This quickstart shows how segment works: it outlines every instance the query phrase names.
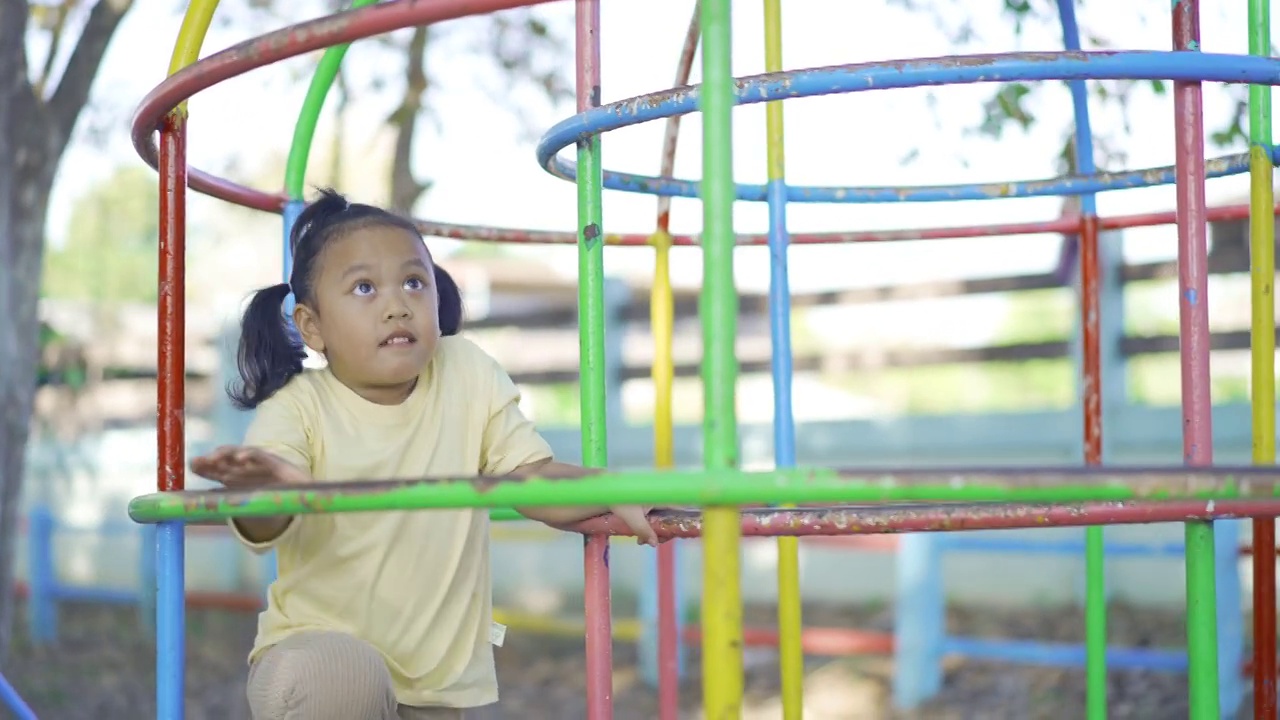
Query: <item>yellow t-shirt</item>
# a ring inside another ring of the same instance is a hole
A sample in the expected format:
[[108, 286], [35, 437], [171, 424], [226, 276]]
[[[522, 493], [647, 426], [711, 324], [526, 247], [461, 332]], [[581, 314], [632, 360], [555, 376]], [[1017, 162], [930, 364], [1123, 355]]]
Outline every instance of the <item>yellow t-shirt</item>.
[[[271, 584], [250, 660], [293, 633], [317, 630], [345, 632], [368, 642], [385, 656], [399, 703], [414, 706], [472, 707], [497, 702], [498, 692], [490, 635], [492, 623], [488, 512], [483, 509], [436, 510], [300, 515], [277, 540], [263, 545], [240, 539], [259, 553], [272, 546], [278, 551], [278, 579]], [[317, 482], [506, 474], [527, 463], [551, 457], [550, 447], [518, 409], [519, 390], [496, 362], [470, 340], [454, 336], [441, 339], [434, 356], [410, 396], [399, 406], [385, 406], [367, 402], [325, 370], [306, 370], [258, 407], [244, 444], [264, 448], [309, 471]]]

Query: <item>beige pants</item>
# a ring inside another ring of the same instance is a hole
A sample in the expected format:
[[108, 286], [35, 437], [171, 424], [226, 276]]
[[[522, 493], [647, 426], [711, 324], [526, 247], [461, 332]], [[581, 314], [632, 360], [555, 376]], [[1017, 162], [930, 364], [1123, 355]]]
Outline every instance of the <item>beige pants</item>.
[[398, 704], [393, 693], [391, 678], [381, 655], [370, 645], [349, 635], [333, 632], [306, 632], [291, 636], [262, 653], [250, 668], [247, 686], [247, 695], [253, 720], [463, 720], [462, 710], [449, 708], [410, 707]]

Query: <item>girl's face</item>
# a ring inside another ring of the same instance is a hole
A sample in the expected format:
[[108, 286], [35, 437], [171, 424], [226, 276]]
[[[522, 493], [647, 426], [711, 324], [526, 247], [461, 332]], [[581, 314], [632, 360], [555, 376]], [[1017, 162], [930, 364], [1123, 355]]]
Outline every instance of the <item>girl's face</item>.
[[375, 225], [350, 231], [323, 247], [313, 282], [310, 303], [297, 305], [293, 317], [306, 345], [325, 356], [334, 375], [366, 399], [379, 404], [395, 404], [404, 400], [433, 354], [439, 339], [438, 302], [431, 257], [420, 238], [402, 228]]

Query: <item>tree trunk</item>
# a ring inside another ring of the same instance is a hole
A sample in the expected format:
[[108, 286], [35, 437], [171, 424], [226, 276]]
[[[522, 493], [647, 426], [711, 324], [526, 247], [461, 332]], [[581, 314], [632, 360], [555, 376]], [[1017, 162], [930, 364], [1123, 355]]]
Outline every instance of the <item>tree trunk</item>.
[[0, 661], [7, 656], [13, 629], [13, 568], [26, 449], [36, 387], [39, 352], [38, 304], [48, 204], [57, 169], [112, 35], [131, 6], [133, 0], [99, 0], [90, 11], [80, 35], [65, 64], [57, 88], [50, 92], [41, 80], [42, 96], [37, 96], [30, 79], [26, 50], [29, 4], [21, 0], [0, 0]]
[[12, 95], [0, 96], [5, 131], [0, 133], [0, 237], [4, 237], [0, 260], [0, 400], [4, 422], [0, 431], [0, 549], [0, 657], [6, 656], [13, 626], [12, 580], [26, 448], [35, 394], [39, 351], [38, 302], [47, 208], [55, 163], [47, 153], [58, 144], [50, 134], [39, 105], [31, 102], [12, 102]]

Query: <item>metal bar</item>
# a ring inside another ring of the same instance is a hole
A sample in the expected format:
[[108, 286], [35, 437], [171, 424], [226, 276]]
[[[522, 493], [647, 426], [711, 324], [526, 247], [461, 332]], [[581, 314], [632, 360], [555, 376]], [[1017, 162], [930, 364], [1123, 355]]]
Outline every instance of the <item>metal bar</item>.
[[[963, 239], [967, 238], [1067, 233], [1077, 231], [1079, 218], [1066, 216], [1052, 220], [1014, 223], [995, 223], [961, 226], [810, 233], [790, 233], [791, 245], [863, 243]], [[496, 242], [520, 244], [576, 244], [576, 235], [571, 232], [552, 231], [455, 224], [418, 219], [416, 223], [423, 235], [476, 242]], [[1174, 224], [1177, 216], [1171, 211], [1099, 217], [1100, 231]], [[1246, 203], [1213, 207], [1207, 211], [1207, 219], [1212, 222], [1246, 219], [1249, 215], [1249, 207]], [[648, 245], [652, 235], [635, 233], [611, 233], [606, 235], [605, 245], [630, 246]], [[738, 233], [737, 241], [738, 246], [763, 246], [768, 244], [768, 233]], [[695, 235], [672, 234], [673, 246], [699, 246], [701, 240]]]
[[[1080, 251], [1080, 305], [1082, 340], [1082, 391], [1084, 463], [1095, 466], [1102, 463], [1102, 408], [1099, 243], [1096, 197], [1093, 193], [1079, 196], [1080, 213], [1077, 239]], [[1101, 526], [1085, 528], [1086, 597], [1085, 601], [1086, 657], [1086, 715], [1089, 720], [1104, 720], [1107, 716], [1107, 614], [1105, 584], [1105, 539]], [[1087, 89], [1084, 80], [1072, 80], [1069, 85], [1073, 103], [1075, 174], [1094, 175], [1096, 171]], [[1057, 0], [1065, 50], [1077, 51], [1082, 48], [1073, 0]]]
[[[1249, 93], [1250, 183], [1249, 223], [1251, 292], [1251, 352], [1252, 460], [1259, 465], [1273, 465], [1276, 459], [1275, 420], [1275, 310], [1274, 281], [1276, 273], [1272, 144], [1272, 93], [1270, 85], [1251, 85]], [[1253, 520], [1253, 661], [1254, 717], [1273, 719], [1280, 713], [1277, 690], [1276, 593], [1276, 535], [1274, 518], [1262, 517]], [[1249, 54], [1267, 57], [1271, 55], [1270, 3], [1266, 0], [1250, 0], [1248, 12]]]
[[[578, 163], [583, 171], [577, 182], [579, 305], [580, 389], [583, 463], [589, 467], [606, 468], [608, 460], [605, 335], [601, 145], [599, 136], [583, 137], [578, 144]], [[587, 713], [589, 720], [609, 720], [613, 717], [611, 604], [608, 560], [609, 546], [608, 537], [596, 535], [584, 538], [584, 599], [586, 622]], [[600, 0], [575, 0], [577, 110], [584, 112], [599, 105], [601, 97]]]
[[[703, 131], [703, 179], [700, 190], [703, 210], [703, 283], [701, 302], [703, 348], [702, 377], [704, 397], [703, 422], [704, 464], [711, 471], [737, 467], [737, 427], [735, 398], [737, 369], [735, 350], [737, 298], [734, 282], [734, 186], [732, 122], [735, 90], [731, 64], [732, 46], [731, 0], [701, 0], [703, 92], [699, 101]], [[704, 555], [702, 617], [704, 636], [702, 660], [704, 713], [708, 720], [730, 720], [740, 717], [743, 697], [742, 616], [740, 580], [740, 514], [731, 503], [709, 503], [704, 511]]]
[[[1207, 249], [1202, 89], [1199, 82], [1180, 78], [1174, 85], [1175, 163], [1178, 230], [1179, 298], [1182, 374], [1183, 441], [1184, 461], [1190, 466], [1208, 466], [1213, 460], [1210, 384], [1210, 348], [1207, 285]], [[1194, 720], [1209, 720], [1219, 715], [1214, 532], [1211, 522], [1190, 522], [1186, 524], [1186, 571], [1190, 717]], [[1172, 38], [1175, 49], [1194, 59], [1199, 53], [1199, 0], [1176, 0], [1172, 7]]]
[[[1255, 517], [1280, 514], [1280, 499], [1268, 498], [1257, 499], [1220, 498], [1210, 502], [1199, 499], [1144, 501], [1105, 500], [1099, 501], [1065, 501], [1054, 498], [1037, 502], [1002, 502], [892, 505], [868, 507], [830, 507], [748, 511], [743, 514], [742, 533], [747, 536], [806, 535], [853, 535], [925, 531], [956, 531], [1067, 526], [1130, 524]], [[653, 514], [655, 526], [663, 537], [696, 537], [701, 534], [697, 511], [664, 510]], [[297, 507], [306, 512], [335, 511], [331, 504], [314, 498], [281, 507], [275, 497], [269, 507], [251, 508], [253, 514], [275, 514]], [[593, 534], [629, 534], [625, 527], [606, 517], [565, 527], [571, 531]], [[244, 499], [226, 503], [221, 512], [211, 512], [210, 518], [243, 515]], [[160, 512], [150, 506], [139, 520], [146, 523], [151, 515], [169, 515], [168, 509]], [[395, 505], [383, 508], [343, 508], [336, 511], [368, 511], [404, 507]], [[996, 487], [990, 494], [1003, 499], [1008, 491]], [[205, 514], [201, 502], [190, 505], [194, 513]], [[180, 518], [182, 506], [175, 507]], [[469, 506], [465, 500], [456, 506]]]
[[[745, 537], [772, 537], [786, 534], [809, 538], [880, 535], [903, 533], [936, 532], [941, 533], [1098, 525], [1125, 525], [1241, 518], [1274, 514], [1280, 507], [1280, 499], [1260, 500], [1219, 500], [1211, 504], [1201, 501], [1120, 502], [916, 505], [744, 510], [741, 533]], [[654, 527], [660, 536], [685, 539], [701, 537], [702, 525], [698, 513], [691, 511], [665, 511], [654, 514]], [[573, 526], [575, 532], [630, 535], [624, 525], [606, 516]]]
[[[1227, 54], [1138, 51], [1010, 53], [883, 61], [782, 72], [741, 78], [737, 82], [737, 102], [745, 105], [783, 99], [902, 88], [990, 82], [1095, 79], [1158, 79], [1189, 82], [1273, 82], [1279, 63], [1271, 59]], [[788, 199], [794, 203], [904, 203], [1077, 195], [1174, 183], [1175, 167], [1163, 166], [1088, 176], [1070, 176], [1011, 182], [898, 187], [810, 186], [788, 185]], [[592, 112], [573, 116], [549, 128], [535, 150], [538, 162], [551, 175], [572, 181], [577, 169], [558, 153], [582, 134], [600, 133], [697, 109], [701, 87], [669, 89], [618, 101]], [[658, 178], [607, 170], [603, 177], [606, 190], [697, 198], [701, 187], [696, 180]], [[1247, 152], [1208, 160], [1205, 171], [1212, 177], [1230, 176], [1247, 171]], [[736, 198], [748, 202], [765, 202], [768, 192], [764, 185], [736, 184]]]
[[[675, 303], [670, 276], [670, 214], [671, 198], [659, 196], [656, 201], [657, 209], [656, 231], [650, 238], [655, 250], [653, 283], [651, 289], [650, 320], [654, 341], [654, 357], [650, 367], [654, 388], [654, 453], [655, 469], [674, 468], [673, 407], [674, 363], [673, 348]], [[681, 672], [681, 623], [678, 612], [678, 595], [677, 544], [667, 543], [656, 548], [656, 582], [658, 632], [657, 667], [660, 720], [677, 720], [679, 713], [679, 683]], [[700, 3], [695, 0], [678, 63], [673, 86], [688, 84], [700, 38]], [[659, 175], [673, 177], [681, 116], [671, 116], [665, 123]]]
[[327, 512], [351, 512], [438, 507], [505, 507], [561, 505], [648, 504], [699, 506], [766, 504], [783, 495], [796, 503], [911, 502], [1066, 502], [1189, 499], [1220, 501], [1235, 498], [1270, 498], [1280, 483], [1280, 469], [1248, 466], [1205, 468], [1059, 468], [1030, 470], [1003, 468], [977, 470], [936, 468], [904, 471], [800, 468], [746, 473], [726, 468], [700, 471], [645, 471], [615, 472], [574, 479], [491, 477], [409, 480], [374, 480], [260, 488], [251, 490], [216, 489], [143, 495], [130, 501], [129, 514], [135, 522], [216, 520], [225, 518]]
[[[285, 169], [284, 192], [289, 199], [299, 201], [303, 199], [306, 172], [315, 131], [325, 101], [351, 43], [342, 43], [328, 47], [317, 65], [296, 121]], [[371, 4], [377, 0], [352, 0], [351, 6], [354, 10]]]
[[[795, 430], [792, 400], [791, 296], [788, 265], [787, 190], [785, 176], [784, 112], [782, 100], [766, 105], [766, 127], [770, 263], [769, 316], [771, 335], [771, 365], [774, 394], [774, 458], [776, 467], [788, 468], [796, 465]], [[782, 712], [784, 720], [800, 720], [803, 714], [804, 659], [801, 638], [803, 622], [800, 586], [799, 545], [796, 537], [778, 536], [777, 541], [777, 561], [779, 649]], [[781, 0], [764, 0], [765, 72], [780, 72], [782, 68]]]
[[[157, 412], [158, 473], [157, 488], [162, 493], [182, 491], [184, 484], [185, 342], [185, 236], [186, 124], [184, 115], [176, 112], [167, 118], [161, 132], [160, 155], [160, 191]], [[163, 521], [156, 532], [157, 574], [156, 683], [157, 717], [163, 720], [181, 720], [184, 714], [185, 619], [184, 614], [184, 523]]]

